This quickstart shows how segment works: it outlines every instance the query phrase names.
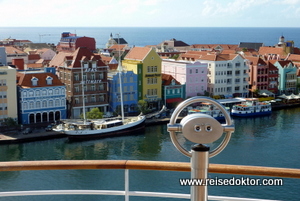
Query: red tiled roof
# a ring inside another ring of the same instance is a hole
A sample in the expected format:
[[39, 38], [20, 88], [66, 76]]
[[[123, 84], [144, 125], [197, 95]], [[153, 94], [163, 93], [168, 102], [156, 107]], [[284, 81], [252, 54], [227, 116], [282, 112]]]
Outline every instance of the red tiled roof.
[[281, 47], [267, 47], [263, 46], [265, 47], [260, 47], [259, 52], [260, 55], [271, 55], [269, 54], [275, 55], [279, 55], [281, 59], [284, 59], [287, 55], [283, 50], [283, 48]]
[[286, 58], [286, 60], [292, 60], [290, 61], [300, 62], [300, 54], [289, 54]]
[[178, 85], [182, 84], [176, 80], [172, 75], [168, 74], [166, 74], [162, 73], [163, 86], [164, 85], [170, 85], [172, 80], [175, 80], [175, 83]]
[[11, 46], [5, 46], [6, 53], [9, 54], [17, 54], [15, 53], [21, 54], [25, 54], [25, 52], [21, 50]]
[[125, 59], [138, 60], [143, 60], [151, 50], [151, 48], [143, 47], [135, 47], [133, 48], [132, 48], [126, 56]]
[[[51, 73], [29, 73], [23, 72], [25, 73], [18, 72], [17, 74], [17, 78], [18, 82], [17, 85], [23, 88], [30, 88], [45, 87], [60, 86], [64, 86], [64, 84], [59, 80], [57, 76]], [[33, 86], [31, 80], [34, 76], [35, 77], [38, 79], [37, 86]], [[49, 76], [53, 78], [52, 83], [52, 85], [47, 85], [47, 83], [46, 78]]]
[[210, 49], [214, 49], [218, 47], [219, 46], [223, 48], [225, 50], [236, 50], [238, 47], [238, 45], [230, 44], [195, 44], [191, 45], [191, 48], [197, 48]]
[[97, 60], [97, 66], [106, 66], [103, 62], [101, 57], [99, 54], [95, 54], [85, 47], [79, 47], [72, 53], [60, 52], [50, 61], [49, 66], [62, 66], [66, 65], [64, 64], [66, 60], [71, 60], [73, 61], [69, 67], [73, 68], [76, 67], [81, 67], [81, 60]]
[[232, 60], [237, 56], [240, 54], [212, 54], [210, 55], [206, 55], [202, 57], [201, 58], [200, 60], [218, 61], [225, 61]]
[[259, 65], [257, 64], [263, 65], [267, 65], [265, 61], [259, 57], [245, 56], [245, 58], [251, 62], [252, 62], [253, 65]]
[[125, 44], [121, 45], [123, 44], [118, 45], [120, 44], [115, 44], [111, 46], [108, 48], [110, 49], [118, 50], [122, 50], [126, 47], [128, 46]]

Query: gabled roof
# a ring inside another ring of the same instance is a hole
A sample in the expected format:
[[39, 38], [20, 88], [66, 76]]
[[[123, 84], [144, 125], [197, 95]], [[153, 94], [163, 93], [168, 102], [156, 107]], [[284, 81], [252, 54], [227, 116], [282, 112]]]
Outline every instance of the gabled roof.
[[172, 75], [168, 74], [166, 74], [162, 73], [162, 81], [163, 81], [162, 85], [166, 86], [170, 85], [172, 80], [175, 80], [176, 85], [181, 85], [181, 83], [176, 80]]
[[135, 60], [139, 60], [141, 61], [145, 59], [145, 58], [149, 53], [152, 49], [147, 47], [134, 47], [134, 49], [133, 47], [125, 57], [124, 59]]
[[252, 64], [257, 66], [258, 65], [263, 65], [263, 66], [267, 65], [265, 61], [259, 57], [255, 57], [247, 56], [245, 58], [251, 62]]
[[[59, 80], [57, 76], [51, 73], [44, 73], [46, 72], [40, 73], [35, 73], [17, 72], [17, 81], [18, 79], [17, 85], [23, 88], [32, 88], [45, 87], [60, 86], [64, 86], [64, 84]], [[37, 78], [38, 79], [37, 86], [34, 86], [33, 87], [31, 79], [33, 78]], [[53, 78], [52, 83], [52, 85], [48, 85], [46, 79], [47, 77], [51, 77]]]
[[76, 67], [81, 67], [81, 60], [92, 60], [96, 61], [97, 59], [97, 66], [106, 66], [103, 62], [101, 57], [99, 54], [95, 54], [91, 52], [88, 48], [84, 47], [79, 47], [72, 53], [60, 52], [50, 61], [49, 65], [52, 66], [59, 66], [57, 67], [63, 66], [65, 65], [65, 61], [68, 60], [69, 60], [73, 61], [69, 67], [73, 68]]
[[287, 60], [285, 61], [277, 61], [277, 63], [279, 63], [282, 68], [284, 68], [289, 65], [292, 64], [293, 66], [293, 63], [291, 61]]

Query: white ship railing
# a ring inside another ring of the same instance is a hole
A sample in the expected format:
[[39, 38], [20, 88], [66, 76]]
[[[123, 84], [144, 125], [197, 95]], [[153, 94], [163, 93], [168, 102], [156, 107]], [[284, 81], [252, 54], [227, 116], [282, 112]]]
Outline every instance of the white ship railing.
[[[187, 172], [191, 170], [190, 163], [178, 162], [150, 161], [117, 160], [60, 160], [58, 161], [27, 161], [5, 162], [0, 162], [0, 171], [14, 171], [37, 170], [55, 170], [88, 169], [125, 169], [125, 187], [124, 191], [114, 190], [48, 190], [26, 191], [22, 191], [0, 192], [0, 197], [28, 196], [45, 195], [119, 195], [125, 197], [125, 201], [129, 201], [129, 196], [153, 197], [190, 199], [190, 194], [155, 192], [137, 191], [129, 191], [129, 170], [146, 170], [169, 171], [182, 171]], [[290, 178], [300, 178], [300, 169], [264, 167], [256, 166], [225, 165], [218, 164], [209, 164], [209, 173], [216, 173], [229, 174], [248, 175]], [[209, 200], [243, 201], [268, 201], [265, 199], [243, 198], [218, 196], [208, 196]]]

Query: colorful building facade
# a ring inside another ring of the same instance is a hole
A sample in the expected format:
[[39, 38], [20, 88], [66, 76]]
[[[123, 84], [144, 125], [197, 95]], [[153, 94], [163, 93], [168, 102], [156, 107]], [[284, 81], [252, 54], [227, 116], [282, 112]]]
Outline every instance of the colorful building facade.
[[146, 47], [135, 47], [131, 49], [122, 62], [122, 65], [128, 70], [133, 72], [138, 75], [138, 81], [137, 85], [138, 89], [138, 100], [144, 100], [148, 102], [149, 108], [154, 110], [156, 109], [160, 109], [162, 105], [162, 93], [161, 64], [162, 60], [159, 56], [154, 49]]
[[[137, 75], [132, 72], [134, 71], [122, 71], [121, 74], [122, 89], [123, 99], [124, 112], [125, 116], [128, 116], [133, 115], [139, 113], [138, 106], [138, 100], [137, 79]], [[120, 72], [116, 71], [114, 72], [110, 72], [108, 75], [108, 88], [109, 98], [110, 110], [112, 113], [116, 113], [121, 116], [121, 103], [120, 88], [119, 73]]]
[[207, 74], [208, 64], [203, 62], [185, 61], [163, 60], [162, 63], [162, 73], [172, 75], [174, 78], [176, 80], [182, 84], [185, 85], [185, 94], [184, 98], [185, 98], [191, 97], [199, 95], [204, 95], [207, 90]]
[[0, 69], [0, 124], [4, 119], [9, 117], [14, 119], [16, 122], [18, 117], [17, 107], [17, 103], [16, 82], [16, 69], [8, 66], [1, 66]]
[[52, 73], [48, 73], [40, 72], [42, 73], [30, 72], [18, 72], [17, 75], [18, 96], [19, 116], [19, 123], [21, 124], [50, 123], [66, 118], [66, 88], [64, 84]]

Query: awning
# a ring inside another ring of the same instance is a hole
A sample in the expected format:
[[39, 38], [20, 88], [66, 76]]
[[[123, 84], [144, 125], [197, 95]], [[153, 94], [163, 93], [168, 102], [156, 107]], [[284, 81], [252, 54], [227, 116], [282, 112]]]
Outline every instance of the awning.
[[169, 103], [180, 102], [184, 100], [181, 98], [170, 98], [172, 99], [168, 99], [167, 98], [166, 103]]

